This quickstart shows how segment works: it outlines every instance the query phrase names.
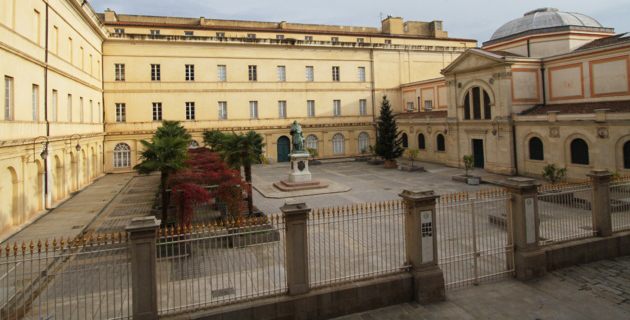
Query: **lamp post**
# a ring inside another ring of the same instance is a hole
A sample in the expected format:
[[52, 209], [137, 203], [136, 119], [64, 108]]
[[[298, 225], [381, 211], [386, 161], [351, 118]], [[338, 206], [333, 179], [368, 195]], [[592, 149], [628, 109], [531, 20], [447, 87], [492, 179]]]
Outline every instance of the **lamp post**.
[[76, 136], [77, 141], [76, 150], [79, 151], [81, 150], [81, 147], [79, 143], [80, 139], [81, 136], [78, 134], [74, 134], [70, 136], [70, 144], [72, 144], [72, 138]]

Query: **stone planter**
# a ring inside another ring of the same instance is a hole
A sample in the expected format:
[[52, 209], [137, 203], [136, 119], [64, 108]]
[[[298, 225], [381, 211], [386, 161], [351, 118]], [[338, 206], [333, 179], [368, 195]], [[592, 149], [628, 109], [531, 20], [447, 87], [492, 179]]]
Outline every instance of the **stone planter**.
[[474, 185], [474, 180], [469, 183], [469, 179], [474, 179], [479, 182], [476, 183], [478, 184], [483, 183], [483, 182], [480, 176], [467, 175], [463, 174], [462, 175], [458, 175], [452, 176], [452, 180], [454, 181], [461, 182], [469, 184]]
[[371, 165], [380, 165], [384, 164], [384, 161], [379, 159], [371, 159], [373, 160], [368, 160], [367, 163]]
[[367, 162], [371, 159], [370, 158], [369, 156], [355, 156], [355, 162]]
[[425, 172], [424, 167], [414, 166], [404, 165], [399, 166], [400, 169], [398, 170], [409, 172], [413, 172], [417, 171], [421, 172]]
[[384, 168], [389, 169], [394, 169], [398, 167], [397, 164], [397, 163], [394, 159], [394, 161], [385, 160], [384, 163]]
[[317, 165], [321, 165], [321, 161], [313, 159], [309, 159], [311, 160], [308, 160], [308, 165], [310, 166]]

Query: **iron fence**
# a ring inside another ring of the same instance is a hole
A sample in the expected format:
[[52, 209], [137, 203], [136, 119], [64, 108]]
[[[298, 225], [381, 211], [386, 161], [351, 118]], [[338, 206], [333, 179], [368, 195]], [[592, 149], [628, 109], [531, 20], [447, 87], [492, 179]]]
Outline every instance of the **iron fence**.
[[612, 231], [630, 230], [630, 176], [620, 176], [612, 181], [610, 185], [610, 205], [609, 209], [611, 214]]
[[545, 185], [538, 188], [538, 203], [540, 218], [540, 224], [539, 229], [540, 233], [541, 245], [546, 245], [569, 240], [590, 237], [595, 235], [592, 220], [592, 206], [593, 188], [591, 179], [582, 181], [552, 184]]

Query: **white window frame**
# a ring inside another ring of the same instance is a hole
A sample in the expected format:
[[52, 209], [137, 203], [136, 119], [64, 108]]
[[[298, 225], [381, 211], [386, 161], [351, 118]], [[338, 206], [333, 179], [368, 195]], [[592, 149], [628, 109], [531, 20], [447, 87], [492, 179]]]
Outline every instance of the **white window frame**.
[[385, 42], [385, 44], [392, 44], [392, 43], [391, 39], [386, 39]]
[[431, 100], [425, 100], [424, 103], [425, 111], [429, 111], [432, 110], [433, 106], [433, 101]]
[[219, 120], [226, 120], [227, 118], [227, 102], [225, 101], [219, 101], [218, 104], [218, 116]]
[[333, 66], [332, 69], [332, 81], [337, 82], [341, 81], [340, 80], [340, 67], [338, 66]]
[[195, 103], [193, 102], [186, 102], [186, 120], [189, 121], [194, 121], [195, 119]]
[[284, 35], [276, 35], [276, 39], [279, 40], [284, 40]]
[[339, 38], [337, 37], [331, 37], [331, 42], [339, 42]]
[[90, 109], [90, 113], [89, 117], [90, 119], [90, 123], [94, 123], [94, 119], [93, 115], [94, 113], [93, 104], [93, 100], [89, 100]]
[[35, 84], [33, 84], [32, 89], [32, 103], [33, 121], [36, 122], [39, 120], [39, 86]]
[[366, 81], [365, 72], [365, 67], [358, 67], [358, 81], [360, 82], [364, 82]]
[[225, 37], [225, 32], [217, 32], [216, 35], [217, 38], [225, 38], [226, 36]]
[[5, 93], [4, 120], [13, 120], [14, 106], [14, 82], [13, 77], [5, 76]]
[[152, 105], [152, 121], [162, 121], [162, 103], [160, 102], [153, 102]]
[[52, 122], [57, 122], [58, 116], [58, 91], [53, 89], [52, 92], [52, 96], [51, 100], [52, 106]]
[[360, 99], [359, 102], [359, 112], [360, 116], [364, 116], [367, 115], [367, 100], [365, 99]]
[[247, 38], [250, 39], [256, 39], [256, 34], [247, 34]]
[[123, 34], [125, 33], [125, 29], [123, 28], [116, 28], [114, 30], [116, 35], [117, 34]]
[[102, 116], [101, 108], [101, 104], [99, 101], [97, 104], [98, 121], [98, 123], [100, 123], [102, 122], [101, 116]]
[[71, 123], [72, 121], [72, 115], [73, 111], [72, 110], [72, 95], [70, 94], [68, 94], [67, 111], [67, 122]]
[[409, 113], [410, 112], [414, 111], [414, 103], [412, 102], [407, 102], [406, 105], [407, 103], [406, 109]]
[[150, 30], [150, 34], [153, 35], [160, 35], [160, 30]]
[[194, 64], [186, 64], [185, 67], [185, 81], [191, 82], [195, 81], [195, 75], [194, 68]]
[[194, 31], [184, 31], [184, 35], [187, 36], [194, 36]]
[[364, 38], [357, 38], [357, 43], [364, 43]]
[[84, 108], [83, 97], [80, 97], [80, 101], [79, 110], [80, 116], [79, 120], [80, 123], [84, 123]]
[[307, 117], [315, 117], [315, 100], [307, 100]]
[[151, 64], [151, 81], [155, 81], [157, 82], [161, 81], [161, 65], [159, 64]]
[[125, 143], [118, 143], [115, 147], [113, 153], [113, 162], [114, 168], [131, 168], [131, 148]]
[[341, 105], [340, 100], [333, 100], [333, 108], [334, 116], [336, 117], [341, 116]]
[[306, 81], [309, 82], [313, 82], [314, 80], [314, 67], [312, 66], [306, 66]]
[[369, 150], [370, 142], [370, 138], [369, 134], [365, 132], [361, 132], [358, 137], [358, 151], [361, 152], [362, 152], [363, 149]]
[[117, 103], [115, 104], [116, 114], [116, 122], [118, 123], [122, 123], [126, 122], [126, 104], [124, 103]]
[[305, 41], [313, 41], [313, 37], [311, 36], [305, 36]]
[[115, 64], [115, 81], [125, 81], [125, 64]]
[[251, 101], [249, 102], [250, 106], [250, 119], [258, 119], [258, 101]]
[[258, 81], [257, 80], [257, 66], [255, 65], [249, 65], [248, 68], [248, 75], [249, 81], [254, 82]]
[[217, 65], [217, 81], [220, 82], [226, 82], [227, 80], [227, 72], [226, 65]]
[[344, 155], [345, 153], [345, 137], [340, 133], [338, 133], [334, 135], [332, 140], [333, 144], [333, 155]]
[[277, 72], [278, 82], [286, 82], [286, 67], [284, 66], [277, 66]]
[[278, 101], [278, 117], [281, 118], [286, 118], [287, 116], [286, 101]]
[[312, 134], [310, 135], [308, 135], [305, 141], [305, 147], [307, 148], [311, 148], [317, 150], [318, 150], [318, 139], [316, 135]]

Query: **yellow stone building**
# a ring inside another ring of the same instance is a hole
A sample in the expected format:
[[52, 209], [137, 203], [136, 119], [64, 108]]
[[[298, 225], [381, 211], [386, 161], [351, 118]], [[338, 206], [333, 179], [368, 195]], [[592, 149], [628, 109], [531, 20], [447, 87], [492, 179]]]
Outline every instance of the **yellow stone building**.
[[289, 149], [288, 129], [292, 120], [298, 120], [304, 129], [308, 147], [316, 147], [323, 158], [357, 155], [361, 148], [374, 143], [374, 121], [381, 97], [386, 94], [394, 106], [401, 105], [400, 86], [418, 79], [433, 78], [466, 50], [476, 46], [476, 40], [449, 38], [441, 21], [419, 22], [388, 16], [379, 28], [224, 20], [123, 15], [110, 11], [98, 15], [84, 0], [2, 0], [0, 5], [0, 73], [4, 78], [2, 94], [3, 116], [0, 121], [0, 231], [5, 232], [36, 217], [104, 173], [130, 170], [136, 163], [140, 140], [149, 138], [162, 120], [181, 120], [199, 145], [203, 130], [214, 129], [229, 131], [257, 130], [265, 137], [267, 158], [284, 162]]

